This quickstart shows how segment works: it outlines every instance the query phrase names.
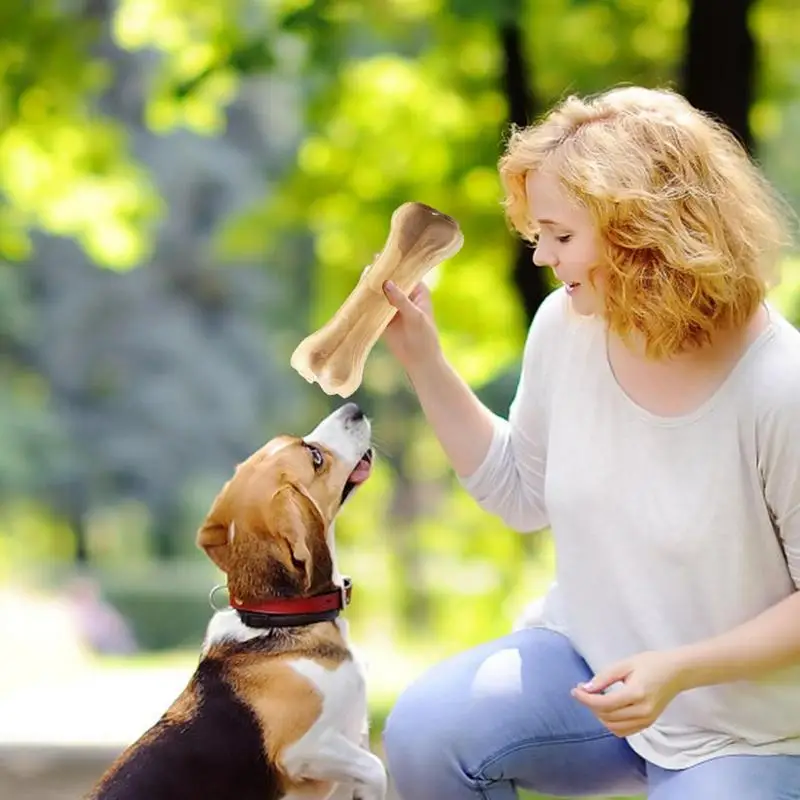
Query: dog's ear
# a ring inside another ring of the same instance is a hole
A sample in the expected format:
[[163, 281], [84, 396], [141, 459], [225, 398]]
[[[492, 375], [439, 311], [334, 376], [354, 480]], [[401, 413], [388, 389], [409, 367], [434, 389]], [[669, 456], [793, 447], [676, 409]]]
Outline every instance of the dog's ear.
[[302, 570], [306, 590], [311, 585], [314, 568], [314, 554], [318, 548], [314, 546], [314, 542], [324, 536], [325, 528], [324, 516], [316, 502], [300, 486], [290, 483], [283, 486], [275, 492], [269, 505], [269, 527], [273, 533], [284, 539], [288, 544], [293, 562], [298, 569]]
[[230, 547], [231, 525], [224, 511], [224, 496], [227, 484], [215, 500], [203, 524], [198, 531], [196, 537], [196, 543], [222, 571], [227, 573], [230, 559]]

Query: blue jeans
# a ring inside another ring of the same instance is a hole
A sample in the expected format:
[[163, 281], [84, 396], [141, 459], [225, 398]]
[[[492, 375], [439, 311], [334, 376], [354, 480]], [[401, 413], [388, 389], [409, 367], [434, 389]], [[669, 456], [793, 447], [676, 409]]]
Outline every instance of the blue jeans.
[[652, 800], [800, 800], [800, 756], [730, 756], [715, 758], [685, 770], [666, 770], [652, 765], [636, 754], [626, 741], [611, 734], [591, 712], [569, 696], [570, 688], [592, 676], [589, 668], [564, 636], [544, 629], [526, 629], [445, 660], [412, 685], [398, 698], [383, 735], [390, 775], [402, 800], [515, 800], [518, 787], [560, 797], [647, 795]]

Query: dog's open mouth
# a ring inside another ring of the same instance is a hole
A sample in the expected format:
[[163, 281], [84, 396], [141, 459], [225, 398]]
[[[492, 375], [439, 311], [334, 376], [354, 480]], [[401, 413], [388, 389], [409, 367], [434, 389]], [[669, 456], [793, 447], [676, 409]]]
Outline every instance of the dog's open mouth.
[[364, 454], [349, 476], [345, 484], [342, 495], [342, 503], [346, 499], [353, 490], [368, 479], [371, 473], [373, 460], [373, 451], [371, 447]]

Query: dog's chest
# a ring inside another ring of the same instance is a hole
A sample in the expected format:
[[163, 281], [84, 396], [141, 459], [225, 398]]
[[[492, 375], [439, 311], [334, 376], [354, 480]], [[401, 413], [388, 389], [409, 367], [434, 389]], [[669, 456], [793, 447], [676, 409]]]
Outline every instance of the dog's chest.
[[312, 684], [322, 697], [322, 714], [307, 735], [316, 735], [326, 730], [334, 730], [343, 734], [352, 741], [359, 742], [362, 732], [363, 724], [367, 711], [366, 686], [364, 672], [361, 666], [355, 659], [346, 661], [334, 667], [327, 667], [312, 659], [296, 659], [287, 664]]
[[[364, 673], [360, 664], [355, 660], [348, 660], [330, 668], [312, 659], [296, 659], [287, 664], [313, 686], [322, 698], [322, 711], [312, 726], [295, 742], [286, 749], [282, 759], [284, 767], [290, 775], [301, 775], [308, 772], [310, 764], [316, 764], [316, 772], [328, 770], [332, 776], [342, 770], [342, 765], [351, 761], [353, 756], [352, 746], [366, 747], [368, 742], [367, 706]], [[353, 789], [346, 784], [338, 784], [335, 777], [332, 782], [320, 785], [320, 795], [309, 795], [303, 789], [297, 793], [290, 792], [283, 800], [340, 800], [353, 797]]]

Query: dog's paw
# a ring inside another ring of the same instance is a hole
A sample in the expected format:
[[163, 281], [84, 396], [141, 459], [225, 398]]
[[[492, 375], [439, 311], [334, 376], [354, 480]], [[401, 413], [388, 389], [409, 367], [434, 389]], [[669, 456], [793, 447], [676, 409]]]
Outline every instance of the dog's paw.
[[387, 791], [385, 786], [376, 787], [374, 786], [360, 786], [355, 789], [352, 795], [352, 800], [385, 800]]
[[335, 791], [327, 800], [358, 800], [359, 795], [358, 793], [358, 789], [354, 789], [349, 786], [340, 785]]
[[354, 792], [352, 796], [352, 800], [385, 800], [387, 792], [386, 787], [359, 787]]

